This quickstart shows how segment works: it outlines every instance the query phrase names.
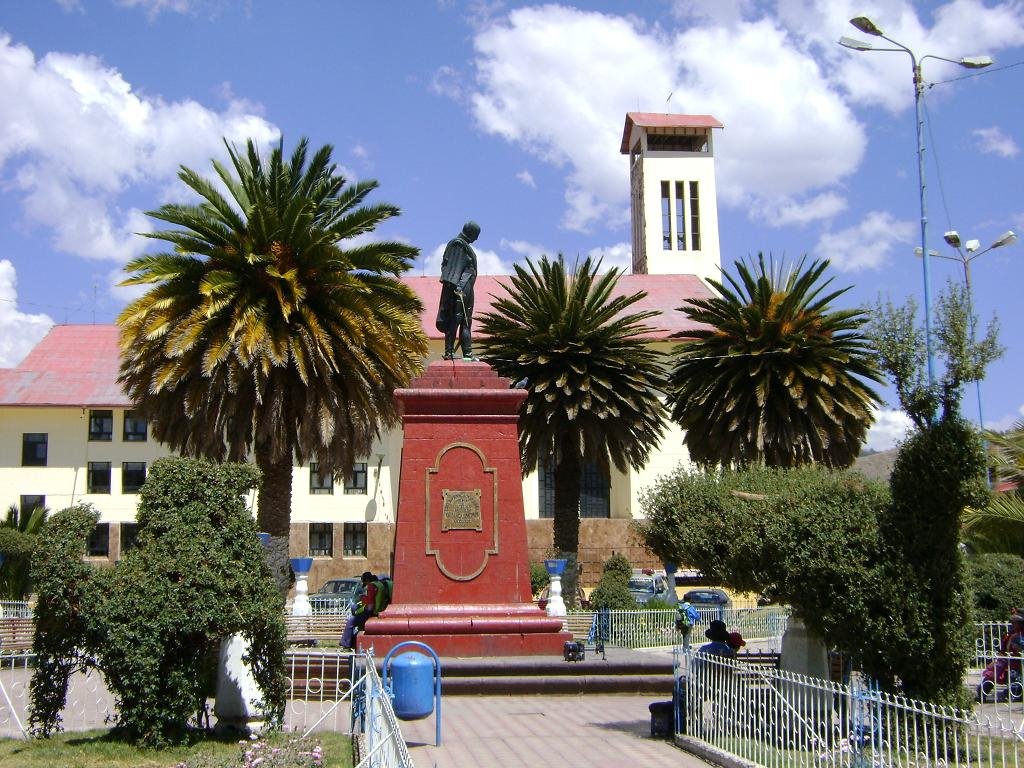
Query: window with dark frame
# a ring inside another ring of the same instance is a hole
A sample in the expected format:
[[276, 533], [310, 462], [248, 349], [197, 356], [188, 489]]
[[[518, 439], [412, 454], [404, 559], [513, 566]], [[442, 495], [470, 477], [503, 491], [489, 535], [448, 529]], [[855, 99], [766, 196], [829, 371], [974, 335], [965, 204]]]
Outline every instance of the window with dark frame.
[[310, 462], [309, 467], [310, 478], [309, 491], [311, 495], [329, 495], [333, 494], [333, 476], [329, 473], [324, 474], [320, 473], [318, 463], [314, 462]]
[[109, 535], [110, 531], [109, 524], [103, 523], [99, 523], [90, 534], [87, 540], [87, 556], [92, 557], [109, 557]]
[[701, 250], [700, 223], [699, 194], [699, 188], [697, 180], [689, 182], [690, 200], [691, 238], [692, 250], [697, 251]]
[[146, 462], [122, 462], [122, 493], [127, 494], [138, 493], [145, 481], [146, 477]]
[[89, 430], [88, 441], [111, 441], [113, 429], [113, 410], [89, 410]]
[[343, 523], [343, 548], [344, 556], [349, 557], [366, 557], [367, 551], [367, 528], [366, 523]]
[[137, 411], [133, 410], [124, 410], [123, 439], [126, 442], [146, 442], [148, 438], [148, 424], [147, 420], [139, 415]]
[[[606, 519], [610, 518], [610, 481], [607, 473], [601, 471], [596, 462], [586, 462], [581, 471], [581, 481], [579, 511], [579, 518], [595, 518]], [[539, 502], [539, 518], [550, 519], [554, 517], [555, 476], [553, 463], [546, 459], [540, 462], [538, 480]]]
[[660, 182], [661, 196], [661, 205], [663, 240], [663, 250], [671, 250], [672, 246], [671, 235], [671, 223], [670, 188], [668, 180]]
[[37, 494], [28, 494], [24, 495], [20, 495], [19, 513], [21, 516], [30, 515], [35, 509], [40, 508], [45, 509], [45, 495]]
[[309, 556], [314, 557], [333, 557], [333, 523], [309, 523]]
[[356, 463], [353, 467], [352, 471], [345, 481], [345, 494], [365, 494], [368, 492], [367, 475], [367, 463]]
[[94, 494], [111, 494], [111, 462], [88, 462], [87, 471], [87, 493]]
[[684, 183], [677, 181], [674, 188], [675, 194], [676, 245], [677, 250], [683, 251], [687, 250], [686, 223], [684, 208], [685, 202]]
[[125, 552], [135, 547], [138, 533], [138, 523], [129, 522], [120, 524], [120, 556], [123, 557]]
[[48, 440], [48, 433], [23, 433], [22, 460], [22, 466], [47, 466]]

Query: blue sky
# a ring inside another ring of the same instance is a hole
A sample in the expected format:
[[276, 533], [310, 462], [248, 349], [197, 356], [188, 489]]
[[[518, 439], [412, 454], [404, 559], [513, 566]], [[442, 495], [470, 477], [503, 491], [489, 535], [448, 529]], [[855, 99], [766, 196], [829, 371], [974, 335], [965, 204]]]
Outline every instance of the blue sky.
[[[222, 155], [221, 139], [273, 141], [282, 132], [289, 147], [301, 135], [335, 146], [335, 158], [351, 178], [375, 178], [382, 184], [376, 198], [398, 204], [404, 213], [382, 231], [421, 248], [421, 272], [436, 275], [439, 249], [469, 217], [479, 221], [482, 272], [504, 274], [512, 262], [540, 253], [599, 254], [607, 264], [629, 265], [628, 186], [626, 160], [618, 152], [626, 110], [712, 114], [726, 125], [716, 142], [723, 265], [761, 250], [791, 257], [808, 254], [832, 259], [837, 284], [854, 286], [845, 302], [866, 305], [884, 291], [897, 301], [922, 294], [916, 154], [910, 60], [904, 53], [857, 53], [835, 44], [840, 36], [863, 37], [847, 20], [862, 13], [919, 53], [949, 57], [990, 55], [997, 63], [978, 75], [934, 59], [925, 60], [928, 162], [929, 247], [949, 254], [941, 233], [952, 228], [986, 246], [1008, 230], [1024, 233], [1021, 173], [1024, 6], [1019, 0], [931, 2], [816, 0], [655, 0], [548, 5], [507, 2], [432, 0], [405, 3], [199, 0], [38, 0], [5, 4], [0, 19], [0, 365], [14, 365], [53, 322], [112, 322], [127, 296], [116, 286], [124, 260], [153, 245], [132, 234], [152, 226], [142, 212], [183, 194], [175, 176], [179, 163], [207, 172], [210, 157]], [[998, 312], [1007, 352], [983, 384], [986, 422], [1003, 427], [1024, 416], [1024, 342], [1017, 333], [1024, 315], [1024, 243], [982, 255], [972, 271], [978, 312], [984, 320]], [[886, 409], [870, 443], [879, 448], [891, 442], [906, 422]], [[955, 262], [932, 260], [933, 292], [962, 273]], [[966, 398], [967, 413], [977, 418], [973, 394]]]

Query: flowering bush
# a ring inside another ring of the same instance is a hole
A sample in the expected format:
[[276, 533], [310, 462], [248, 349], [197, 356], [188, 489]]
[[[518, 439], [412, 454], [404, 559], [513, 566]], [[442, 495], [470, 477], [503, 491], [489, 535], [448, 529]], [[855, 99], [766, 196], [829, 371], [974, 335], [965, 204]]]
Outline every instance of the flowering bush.
[[321, 768], [324, 764], [322, 747], [319, 742], [306, 738], [294, 738], [282, 743], [263, 739], [251, 741], [239, 741], [240, 753], [237, 757], [198, 757], [179, 763], [176, 768]]

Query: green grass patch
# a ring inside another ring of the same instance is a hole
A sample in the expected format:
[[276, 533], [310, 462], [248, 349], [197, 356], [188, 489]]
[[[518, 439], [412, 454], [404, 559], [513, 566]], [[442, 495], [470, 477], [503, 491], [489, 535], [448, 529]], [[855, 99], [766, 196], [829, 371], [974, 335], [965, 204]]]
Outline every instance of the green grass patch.
[[[204, 759], [215, 765], [242, 765], [242, 751], [237, 739], [216, 737], [199, 733], [191, 743], [163, 749], [142, 748], [121, 739], [108, 729], [73, 733], [62, 733], [50, 739], [17, 740], [11, 739], [0, 739], [0, 768], [172, 768], [184, 761]], [[344, 733], [317, 733], [311, 738], [322, 745], [325, 768], [352, 768], [351, 738]], [[296, 734], [275, 733], [267, 739], [273, 745], [284, 744]]]

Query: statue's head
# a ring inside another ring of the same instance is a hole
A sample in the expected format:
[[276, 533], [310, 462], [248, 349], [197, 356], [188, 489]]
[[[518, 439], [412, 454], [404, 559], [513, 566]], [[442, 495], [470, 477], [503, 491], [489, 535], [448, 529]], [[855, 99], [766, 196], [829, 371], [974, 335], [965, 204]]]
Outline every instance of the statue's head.
[[480, 227], [475, 221], [469, 221], [462, 227], [462, 233], [466, 240], [472, 243], [478, 238], [480, 231]]

